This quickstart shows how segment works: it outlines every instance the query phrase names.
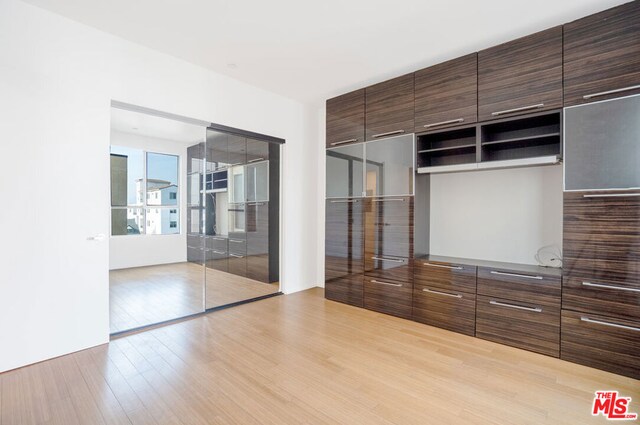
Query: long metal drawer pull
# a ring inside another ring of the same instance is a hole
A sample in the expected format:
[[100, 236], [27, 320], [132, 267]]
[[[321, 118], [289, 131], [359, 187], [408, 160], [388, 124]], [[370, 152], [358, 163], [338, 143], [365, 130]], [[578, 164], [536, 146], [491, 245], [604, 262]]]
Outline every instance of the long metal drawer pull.
[[436, 291], [425, 288], [423, 288], [423, 291], [429, 293], [445, 296], [457, 298], [462, 298], [462, 295], [460, 294], [452, 294], [444, 292]]
[[372, 199], [372, 202], [403, 202], [406, 200], [403, 198], [375, 198], [377, 199]]
[[373, 138], [377, 138], [395, 135], [398, 134], [402, 134], [406, 131], [404, 130], [395, 130], [397, 131], [393, 131], [384, 133], [377, 134], [370, 136]]
[[464, 122], [464, 118], [459, 118], [457, 119], [449, 120], [435, 123], [427, 124], [422, 127], [426, 128], [430, 128], [433, 127], [446, 125], [451, 124]]
[[538, 109], [544, 107], [544, 103], [540, 103], [540, 104], [531, 105], [522, 107], [505, 110], [493, 112], [490, 114], [493, 116], [497, 116], [510, 113], [524, 111], [531, 109]]
[[386, 261], [399, 263], [403, 263], [406, 261], [402, 259], [394, 259], [374, 256], [370, 259], [382, 261]]
[[244, 258], [244, 256], [240, 255], [232, 254], [228, 254], [232, 257], [239, 258]]
[[221, 251], [213, 250], [214, 253], [219, 254], [226, 254], [226, 252]]
[[248, 163], [251, 163], [261, 161], [265, 159], [264, 157], [260, 157], [260, 158], [253, 159], [248, 161]]
[[227, 238], [217, 237], [212, 237], [213, 240], [223, 241], [228, 239]]
[[532, 279], [541, 280], [544, 278], [541, 276], [535, 276], [520, 274], [511, 273], [495, 271], [491, 271], [490, 273], [493, 274], [498, 275], [515, 277]]
[[334, 203], [356, 203], [360, 201], [358, 200], [332, 200], [329, 202]]
[[640, 332], [640, 328], [624, 325], [613, 323], [597, 320], [591, 319], [587, 317], [581, 317], [580, 319], [581, 321], [596, 324], [624, 329]]
[[582, 284], [583, 286], [610, 289], [626, 291], [632, 292], [636, 292], [640, 293], [640, 289], [630, 288], [618, 286], [602, 284], [598, 284], [589, 282], [584, 282], [583, 280]]
[[453, 266], [443, 265], [430, 263], [426, 262], [428, 263], [423, 263], [423, 265], [433, 267], [443, 268], [457, 270], [463, 270], [463, 267], [459, 266]]
[[375, 280], [371, 280], [372, 283], [385, 285], [389, 286], [400, 287], [404, 286], [402, 284], [398, 284], [385, 282]]
[[349, 139], [341, 141], [330, 143], [331, 146], [341, 145], [342, 144], [356, 142], [359, 140], [355, 138], [352, 139]]
[[613, 194], [584, 194], [583, 197], [586, 198], [598, 198], [617, 197], [636, 197], [640, 196], [640, 193], [615, 193]]
[[244, 243], [245, 241], [243, 240], [229, 239], [229, 242], [238, 243]]
[[592, 98], [621, 92], [630, 90], [639, 89], [640, 89], [640, 85], [634, 85], [636, 86], [632, 86], [616, 89], [600, 92], [589, 94], [583, 96], [583, 99], [587, 100]]
[[266, 204], [262, 202], [255, 202], [253, 203], [249, 203], [246, 205], [251, 206], [262, 206]]
[[491, 303], [489, 304], [499, 306], [517, 309], [534, 312], [538, 313], [542, 312], [542, 308], [535, 308], [516, 305], [498, 302], [499, 301], [493, 301], [493, 300], [489, 302]]

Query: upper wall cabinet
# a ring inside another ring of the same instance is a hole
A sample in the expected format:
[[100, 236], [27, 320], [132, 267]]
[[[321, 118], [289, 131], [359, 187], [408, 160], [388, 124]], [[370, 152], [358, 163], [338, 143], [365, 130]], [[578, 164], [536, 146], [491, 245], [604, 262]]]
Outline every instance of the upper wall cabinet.
[[640, 93], [640, 0], [631, 2], [569, 23], [564, 26], [564, 106], [575, 105], [596, 100], [600, 100], [637, 93]]
[[356, 91], [349, 93], [327, 100], [326, 105], [326, 147], [335, 147], [351, 143], [364, 142], [365, 114], [365, 90], [361, 89]]
[[563, 94], [562, 37], [562, 27], [559, 26], [478, 52], [478, 121], [490, 120], [501, 117], [563, 107], [562, 98]]
[[365, 88], [366, 108], [366, 140], [373, 140], [381, 138], [414, 132], [414, 74], [412, 73]]
[[477, 54], [474, 53], [415, 72], [415, 133], [464, 124], [475, 123], [477, 119]]

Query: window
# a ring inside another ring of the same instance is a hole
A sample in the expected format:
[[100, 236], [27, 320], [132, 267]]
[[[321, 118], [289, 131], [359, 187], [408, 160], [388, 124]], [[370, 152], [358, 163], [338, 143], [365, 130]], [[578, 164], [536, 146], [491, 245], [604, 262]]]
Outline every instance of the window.
[[111, 207], [112, 235], [167, 234], [174, 234], [179, 233], [177, 213], [179, 185], [178, 181], [179, 171], [179, 157], [174, 155], [146, 152], [142, 150], [117, 146], [111, 146]]

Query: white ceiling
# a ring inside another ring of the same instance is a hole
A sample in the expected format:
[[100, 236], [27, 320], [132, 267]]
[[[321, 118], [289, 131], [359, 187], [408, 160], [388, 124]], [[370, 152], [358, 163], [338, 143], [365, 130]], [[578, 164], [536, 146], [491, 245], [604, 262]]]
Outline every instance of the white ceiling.
[[380, 0], [162, 0], [25, 0], [31, 3], [107, 32], [274, 92], [306, 102], [317, 102], [341, 93], [466, 54], [584, 16], [627, 1], [623, 0]]
[[138, 112], [115, 108], [111, 108], [111, 130], [120, 132], [166, 140], [180, 143], [186, 146], [190, 146], [205, 139], [206, 127]]

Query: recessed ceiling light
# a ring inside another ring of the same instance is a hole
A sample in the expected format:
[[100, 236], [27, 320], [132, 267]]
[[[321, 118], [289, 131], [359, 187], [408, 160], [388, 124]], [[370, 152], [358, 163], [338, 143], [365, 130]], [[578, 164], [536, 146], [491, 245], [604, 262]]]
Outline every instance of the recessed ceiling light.
[[238, 67], [239, 66], [235, 63], [228, 63], [227, 66], [228, 68], [233, 69], [237, 69]]

